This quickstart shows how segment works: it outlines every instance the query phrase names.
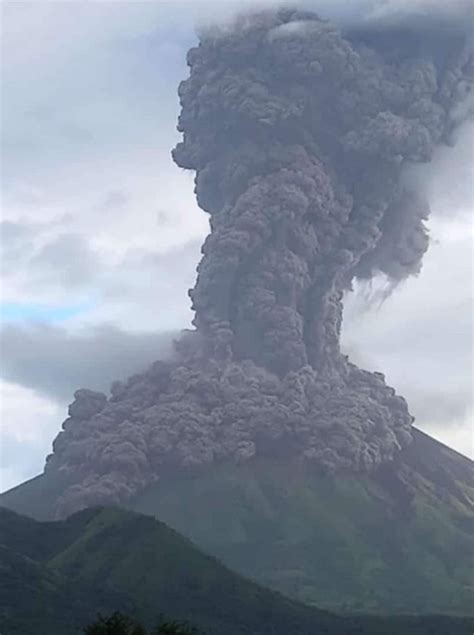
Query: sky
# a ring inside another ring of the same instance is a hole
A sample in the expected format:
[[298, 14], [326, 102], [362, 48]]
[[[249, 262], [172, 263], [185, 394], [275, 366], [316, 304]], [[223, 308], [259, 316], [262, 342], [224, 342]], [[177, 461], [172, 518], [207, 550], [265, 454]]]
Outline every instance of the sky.
[[[186, 50], [196, 42], [196, 32], [207, 20], [228, 18], [236, 9], [256, 7], [257, 2], [203, 2], [4, 2], [2, 6], [1, 178], [0, 397], [0, 491], [40, 473], [77, 387], [107, 390], [114, 379], [127, 377], [170, 351], [172, 336], [192, 320], [187, 291], [193, 284], [202, 240], [208, 230], [207, 218], [194, 201], [193, 176], [174, 165], [169, 152], [179, 139], [175, 124], [179, 110], [177, 86], [187, 75]], [[387, 381], [406, 397], [419, 427], [465, 454], [472, 455], [472, 338], [473, 326], [472, 125], [461, 130], [456, 147], [441, 149], [431, 166], [410, 172], [427, 190], [434, 210], [429, 225], [432, 244], [421, 273], [386, 295], [386, 282], [377, 279], [370, 287], [359, 285], [346, 300], [343, 347], [359, 365], [386, 373]], [[305, 2], [341, 22], [403, 13], [407, 4], [401, 0], [383, 2], [357, 1], [347, 10], [342, 2]], [[409, 5], [418, 12], [445, 10], [445, 3], [419, 0]]]

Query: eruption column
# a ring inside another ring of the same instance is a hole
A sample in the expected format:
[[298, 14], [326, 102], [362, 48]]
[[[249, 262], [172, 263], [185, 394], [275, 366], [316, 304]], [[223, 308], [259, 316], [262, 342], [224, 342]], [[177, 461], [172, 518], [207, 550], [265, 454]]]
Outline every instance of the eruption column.
[[150, 370], [113, 387], [110, 400], [89, 391], [79, 391], [47, 464], [47, 469], [65, 471], [73, 481], [60, 504], [60, 514], [95, 502], [121, 501], [154, 479], [165, 469], [196, 468], [220, 460], [246, 461], [259, 454], [292, 454], [328, 470], [371, 470], [392, 457], [410, 438], [411, 418], [404, 400], [385, 384], [383, 375], [357, 369], [339, 350], [343, 295], [356, 277], [367, 279], [382, 272], [395, 282], [418, 272], [429, 241], [424, 224], [430, 208], [416, 192], [404, 186], [403, 172], [411, 162], [429, 162], [436, 146], [449, 138], [472, 81], [472, 59], [460, 33], [442, 39], [401, 31], [386, 33], [341, 33], [309, 11], [280, 10], [240, 18], [230, 27], [209, 29], [187, 56], [191, 75], [179, 87], [182, 110], [178, 125], [184, 137], [172, 153], [178, 166], [196, 171], [196, 194], [200, 207], [210, 214], [211, 231], [204, 244], [195, 287], [190, 293], [195, 313], [194, 329], [177, 342], [175, 360], [156, 363]]

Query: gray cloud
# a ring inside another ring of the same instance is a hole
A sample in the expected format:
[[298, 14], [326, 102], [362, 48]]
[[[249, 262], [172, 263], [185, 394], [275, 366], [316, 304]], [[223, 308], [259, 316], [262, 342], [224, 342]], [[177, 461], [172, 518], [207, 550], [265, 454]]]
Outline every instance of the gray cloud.
[[31, 228], [24, 225], [20, 223], [11, 221], [2, 221], [0, 224], [0, 237], [3, 244], [11, 245], [12, 244], [30, 237], [32, 232]]
[[[2, 244], [1, 268], [7, 292], [11, 288], [18, 296], [28, 298], [29, 302], [54, 306], [85, 305], [91, 314], [79, 316], [88, 323], [115, 322], [133, 330], [172, 329], [184, 326], [190, 321], [190, 303], [185, 292], [193, 283], [201, 246], [198, 241], [191, 241], [161, 252], [136, 246], [109, 257], [94, 246], [95, 234], [62, 231], [62, 224], [25, 221], [4, 221], [1, 228]], [[153, 231], [157, 234], [167, 230], [172, 221], [172, 215], [164, 225], [155, 215]], [[115, 212], [109, 223], [116, 222]]]
[[115, 213], [120, 210], [123, 209], [130, 200], [130, 195], [128, 192], [118, 189], [114, 189], [107, 192], [101, 205], [101, 211], [111, 211]]
[[27, 254], [33, 250], [34, 229], [32, 227], [19, 222], [9, 221], [2, 221], [0, 224], [0, 239], [2, 247], [0, 257], [1, 271], [3, 276], [16, 272], [18, 264], [27, 258]]
[[92, 250], [85, 237], [76, 233], [70, 233], [59, 235], [39, 249], [38, 253], [29, 262], [35, 277], [52, 279], [65, 288], [88, 285], [94, 278], [100, 270], [101, 263], [97, 254]]
[[[472, 18], [473, 8], [470, 0], [451, 0], [447, 2], [443, 0], [353, 0], [349, 3], [345, 0], [297, 0], [290, 5], [302, 8], [317, 11], [323, 18], [327, 18], [343, 27], [350, 26], [400, 24], [409, 21], [415, 23], [422, 20], [425, 25], [443, 23], [446, 27], [446, 21], [460, 25], [464, 28], [468, 28], [469, 18]], [[191, 5], [187, 3], [180, 3], [180, 8], [189, 15], [199, 24], [230, 20], [238, 13], [260, 8], [265, 9], [278, 6], [289, 6], [287, 0], [249, 0], [229, 1], [221, 4], [214, 1], [199, 0]]]
[[73, 393], [79, 387], [87, 387], [98, 390], [108, 391], [112, 381], [124, 378], [147, 366], [156, 359], [167, 357], [172, 353], [172, 341], [176, 334], [159, 332], [149, 333], [135, 333], [125, 332], [112, 325], [103, 325], [73, 333], [69, 332], [63, 327], [47, 325], [17, 325], [11, 324], [3, 327], [0, 332], [0, 347], [2, 354], [2, 363], [0, 367], [0, 375], [3, 380], [33, 389], [38, 393], [59, 402], [66, 403], [72, 400]]
[[447, 2], [444, 0], [373, 0], [370, 2], [362, 2], [361, 5], [365, 5], [370, 8], [368, 15], [373, 18], [393, 18], [403, 16], [413, 19], [415, 17], [425, 18], [426, 17], [434, 19], [450, 17], [460, 21], [468, 16], [472, 16], [473, 6], [471, 0], [451, 0]]

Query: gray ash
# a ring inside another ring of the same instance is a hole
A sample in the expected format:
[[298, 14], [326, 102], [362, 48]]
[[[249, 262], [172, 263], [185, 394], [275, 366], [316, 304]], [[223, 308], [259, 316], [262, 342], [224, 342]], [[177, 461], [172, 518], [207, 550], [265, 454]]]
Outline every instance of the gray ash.
[[[178, 88], [182, 109], [178, 124], [184, 140], [172, 151], [177, 165], [195, 172], [198, 205], [210, 215], [211, 232], [203, 244], [196, 285], [190, 292], [195, 315], [194, 328], [176, 343], [176, 356], [121, 384], [113, 385], [111, 398], [80, 390], [46, 465], [46, 470], [66, 470], [74, 482], [58, 504], [59, 515], [95, 503], [122, 501], [160, 476], [164, 469], [198, 469], [219, 460], [246, 461], [257, 455], [292, 454], [325, 470], [369, 471], [392, 458], [411, 438], [412, 419], [404, 399], [386, 384], [383, 375], [360, 370], [341, 353], [339, 344], [343, 296], [355, 278], [368, 279], [381, 272], [395, 282], [418, 273], [429, 242], [425, 223], [430, 207], [421, 195], [404, 184], [403, 173], [412, 162], [429, 162], [437, 146], [446, 141], [459, 121], [459, 104], [465, 104], [473, 77], [472, 55], [461, 32], [451, 32], [433, 48], [431, 30], [423, 47], [423, 32], [392, 31], [385, 48], [379, 34], [369, 31], [343, 34], [311, 12], [286, 9], [240, 17], [232, 27], [210, 29], [202, 34], [199, 45], [188, 52], [190, 75]], [[440, 49], [447, 52], [440, 65]]]

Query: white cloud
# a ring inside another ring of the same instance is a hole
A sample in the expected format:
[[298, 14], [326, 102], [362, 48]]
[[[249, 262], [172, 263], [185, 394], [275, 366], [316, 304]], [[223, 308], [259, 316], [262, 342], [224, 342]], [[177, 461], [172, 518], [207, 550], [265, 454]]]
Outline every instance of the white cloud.
[[438, 425], [433, 425], [427, 426], [427, 432], [435, 438], [446, 445], [467, 456], [474, 459], [474, 415], [472, 411], [469, 417], [456, 423], [448, 428]]
[[45, 457], [51, 450], [51, 443], [58, 430], [61, 422], [65, 417], [64, 408], [56, 402], [40, 396], [33, 390], [5, 382], [0, 382], [0, 491], [4, 491], [25, 479], [33, 477], [42, 470]]

